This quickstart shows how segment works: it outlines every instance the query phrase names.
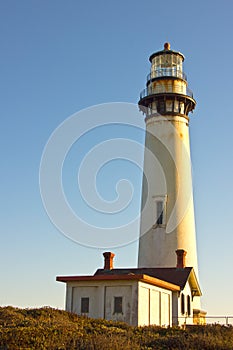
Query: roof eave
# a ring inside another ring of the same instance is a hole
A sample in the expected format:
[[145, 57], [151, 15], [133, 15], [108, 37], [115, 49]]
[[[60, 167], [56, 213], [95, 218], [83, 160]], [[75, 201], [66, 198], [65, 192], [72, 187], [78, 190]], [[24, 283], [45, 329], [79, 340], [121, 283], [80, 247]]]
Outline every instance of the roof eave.
[[202, 294], [201, 289], [196, 276], [194, 269], [192, 267], [192, 270], [190, 272], [189, 278], [191, 290], [195, 292], [194, 296], [202, 296]]
[[82, 276], [58, 276], [56, 277], [56, 281], [67, 283], [70, 282], [85, 282], [89, 281], [93, 282], [102, 281], [112, 281], [116, 280], [120, 281], [125, 280], [131, 281], [134, 280], [143, 282], [167, 289], [173, 291], [180, 291], [180, 286], [152, 277], [148, 275], [142, 274], [132, 274], [128, 275], [124, 274], [119, 274], [117, 275], [104, 275]]

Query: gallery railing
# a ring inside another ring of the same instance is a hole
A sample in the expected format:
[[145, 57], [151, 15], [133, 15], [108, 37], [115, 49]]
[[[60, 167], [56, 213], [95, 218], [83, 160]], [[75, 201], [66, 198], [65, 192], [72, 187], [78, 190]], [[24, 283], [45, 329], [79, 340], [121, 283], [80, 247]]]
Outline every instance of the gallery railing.
[[154, 94], [167, 93], [176, 93], [186, 95], [192, 98], [193, 98], [193, 91], [186, 87], [184, 92], [184, 88], [182, 87], [176, 87], [173, 92], [173, 86], [170, 84], [166, 85], [166, 91], [157, 91], [154, 89], [150, 87], [151, 88], [145, 88], [140, 94], [140, 99], [145, 98], [143, 97], [149, 96]]

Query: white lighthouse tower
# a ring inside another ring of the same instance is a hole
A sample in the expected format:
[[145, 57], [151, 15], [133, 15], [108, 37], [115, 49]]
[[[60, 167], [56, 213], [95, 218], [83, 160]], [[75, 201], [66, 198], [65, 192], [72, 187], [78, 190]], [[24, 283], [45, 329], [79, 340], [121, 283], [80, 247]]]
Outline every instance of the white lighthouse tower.
[[200, 299], [202, 295], [198, 280], [198, 274], [192, 182], [189, 136], [189, 114], [195, 107], [196, 103], [191, 92], [188, 88], [187, 79], [183, 71], [184, 56], [180, 53], [170, 49], [170, 45], [166, 43], [163, 50], [150, 55], [151, 70], [147, 78], [147, 86], [140, 95], [139, 108], [145, 114], [146, 132], [144, 159], [144, 170], [142, 194], [141, 221], [139, 247], [138, 268], [115, 268], [113, 263], [114, 253], [109, 251], [104, 253], [104, 267], [99, 269], [92, 276], [59, 276], [56, 280], [67, 283], [66, 310], [94, 318], [104, 318], [108, 320], [123, 321], [135, 326], [153, 325], [164, 326], [194, 324], [205, 324], [206, 312], [201, 310]]
[[138, 267], [175, 267], [177, 259], [176, 251], [186, 253], [186, 265], [194, 268], [197, 277], [198, 275], [196, 241], [192, 185], [192, 179], [189, 136], [189, 113], [194, 110], [196, 103], [191, 92], [188, 88], [187, 78], [183, 70], [184, 55], [179, 52], [170, 49], [170, 44], [166, 43], [163, 50], [150, 55], [151, 71], [147, 78], [147, 85], [140, 95], [139, 107], [145, 115], [146, 129], [146, 137], [145, 146], [141, 220], [138, 263]]

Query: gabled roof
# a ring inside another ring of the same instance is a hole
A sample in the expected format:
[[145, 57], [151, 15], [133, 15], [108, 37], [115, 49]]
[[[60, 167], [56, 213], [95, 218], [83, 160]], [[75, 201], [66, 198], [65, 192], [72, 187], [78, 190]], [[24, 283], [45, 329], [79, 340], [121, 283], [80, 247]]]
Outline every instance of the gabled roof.
[[164, 288], [174, 291], [178, 291], [183, 289], [188, 281], [192, 292], [193, 296], [200, 296], [201, 292], [193, 267], [187, 267], [182, 269], [176, 268], [124, 268], [107, 270], [105, 269], [98, 269], [93, 276], [58, 276], [55, 280], [62, 282], [76, 282], [89, 281], [96, 282], [94, 281], [124, 280], [136, 280], [141, 281]]
[[127, 268], [107, 270], [102, 269], [98, 269], [94, 275], [112, 275], [127, 274], [125, 275], [133, 274], [137, 275], [138, 274], [144, 274], [179, 286], [181, 290], [185, 287], [187, 281], [189, 281], [191, 290], [193, 291], [193, 295], [201, 296], [201, 292], [193, 267], [186, 267], [181, 269], [179, 268]]

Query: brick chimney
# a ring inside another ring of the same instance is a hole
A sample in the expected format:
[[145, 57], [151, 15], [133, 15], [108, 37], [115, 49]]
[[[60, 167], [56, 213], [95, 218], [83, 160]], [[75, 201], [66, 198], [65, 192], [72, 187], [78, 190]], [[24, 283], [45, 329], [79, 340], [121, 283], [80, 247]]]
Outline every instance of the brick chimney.
[[187, 253], [186, 251], [182, 249], [178, 249], [177, 251], [176, 249], [177, 259], [177, 266], [175, 267], [182, 269], [186, 267], [186, 258], [185, 258]]
[[113, 269], [113, 259], [115, 256], [115, 254], [111, 252], [104, 252], [103, 255], [105, 260], [104, 261], [104, 270], [109, 270]]

